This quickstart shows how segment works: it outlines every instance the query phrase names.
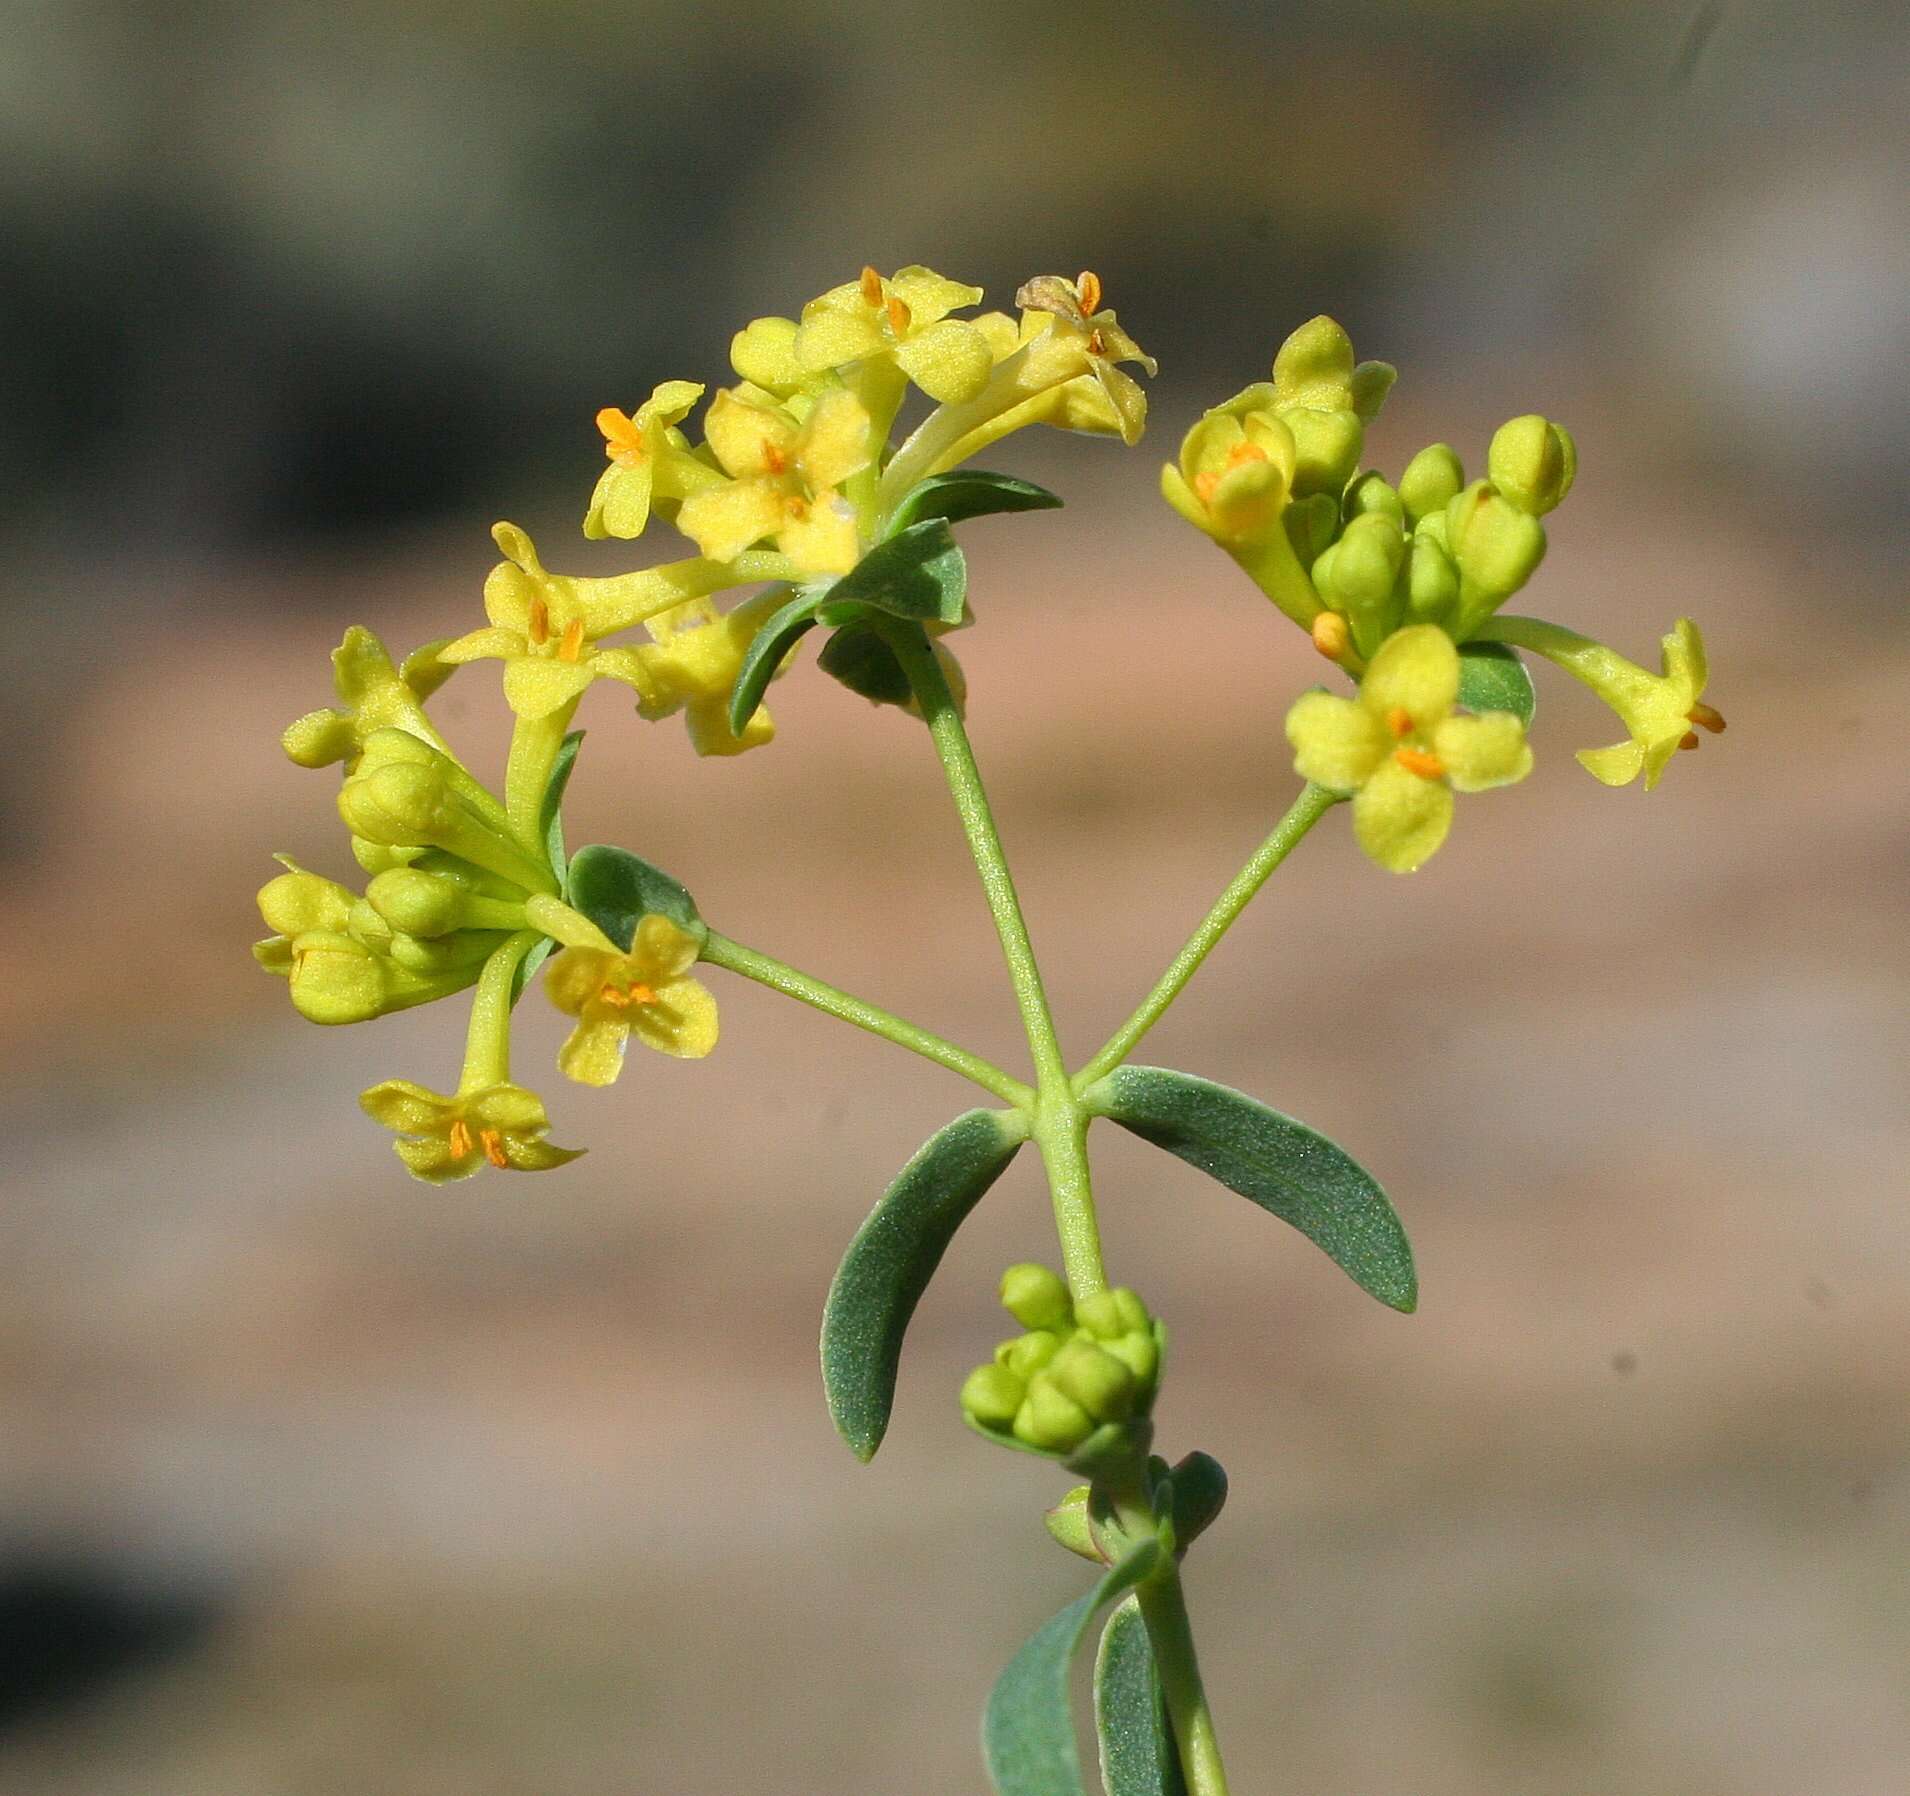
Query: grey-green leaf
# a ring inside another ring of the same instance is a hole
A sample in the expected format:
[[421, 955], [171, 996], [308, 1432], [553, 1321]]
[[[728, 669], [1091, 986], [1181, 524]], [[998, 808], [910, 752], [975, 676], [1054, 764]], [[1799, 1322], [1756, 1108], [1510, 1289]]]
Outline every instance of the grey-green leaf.
[[637, 922], [646, 914], [664, 915], [693, 937], [700, 947], [709, 931], [688, 891], [676, 880], [642, 859], [614, 846], [595, 844], [579, 849], [569, 864], [565, 900], [595, 924], [622, 949], [630, 948]]
[[1228, 1480], [1224, 1468], [1210, 1455], [1196, 1450], [1186, 1455], [1171, 1469], [1169, 1503], [1177, 1551], [1183, 1553], [1218, 1517], [1227, 1498]]
[[1473, 712], [1502, 711], [1514, 713], [1529, 727], [1535, 713], [1536, 695], [1529, 673], [1517, 652], [1507, 645], [1494, 642], [1469, 642], [1460, 647], [1459, 703]]
[[937, 516], [951, 523], [982, 515], [1056, 508], [1064, 503], [1058, 495], [1029, 481], [983, 470], [963, 468], [922, 481], [902, 498], [890, 520], [887, 533], [892, 536], [926, 519]]
[[963, 1114], [928, 1139], [895, 1179], [852, 1240], [835, 1277], [826, 1302], [821, 1338], [822, 1371], [829, 1409], [839, 1433], [860, 1460], [869, 1461], [878, 1448], [888, 1425], [903, 1340], [914, 1310], [958, 1228], [1028, 1138], [1025, 1120], [1014, 1113], [980, 1109]]
[[1173, 1070], [1130, 1065], [1118, 1069], [1086, 1093], [1091, 1108], [1199, 1169], [1305, 1234], [1370, 1294], [1397, 1310], [1410, 1313], [1417, 1301], [1416, 1273], [1406, 1233], [1380, 1186], [1335, 1143], [1302, 1124], [1233, 1089]]
[[826, 591], [826, 602], [831, 610], [851, 604], [865, 606], [908, 620], [922, 622], [935, 620], [952, 626], [962, 622], [966, 614], [966, 564], [945, 519], [932, 516], [899, 532], [870, 549], [854, 567]]
[[764, 620], [744, 653], [731, 694], [729, 716], [732, 733], [740, 736], [761, 703], [767, 687], [796, 641], [817, 623], [816, 612], [827, 589], [807, 586]]
[[874, 703], [905, 707], [914, 698], [908, 677], [895, 653], [873, 625], [858, 622], [847, 625], [832, 636], [818, 658], [818, 666], [845, 687]]
[[1107, 1796], [1186, 1796], [1186, 1788], [1146, 1626], [1136, 1598], [1130, 1596], [1114, 1611], [1102, 1635], [1095, 1666], [1094, 1697], [1103, 1784]]
[[1092, 1590], [1052, 1618], [1017, 1653], [990, 1692], [983, 1719], [983, 1746], [989, 1774], [999, 1796], [1085, 1796], [1070, 1704], [1069, 1675], [1072, 1659], [1094, 1614], [1154, 1570], [1161, 1553], [1158, 1543], [1149, 1539], [1109, 1570]]

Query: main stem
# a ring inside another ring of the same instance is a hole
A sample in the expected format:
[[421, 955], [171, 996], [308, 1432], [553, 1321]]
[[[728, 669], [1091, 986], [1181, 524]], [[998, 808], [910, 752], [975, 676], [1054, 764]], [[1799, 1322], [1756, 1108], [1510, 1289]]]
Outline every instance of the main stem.
[[954, 697], [925, 633], [918, 626], [900, 626], [885, 636], [902, 664], [933, 739], [995, 923], [1036, 1072], [1033, 1134], [1046, 1169], [1068, 1284], [1076, 1302], [1107, 1288], [1085, 1141], [1089, 1118], [1070, 1081], [1040, 973], [985, 789]]
[[1341, 796], [1310, 782], [1258, 849], [1223, 892], [1140, 1005], [1072, 1081], [1077, 1095], [1126, 1061], [1139, 1042], [1167, 1010], [1215, 946], [1293, 848], [1332, 806], [1340, 801]]

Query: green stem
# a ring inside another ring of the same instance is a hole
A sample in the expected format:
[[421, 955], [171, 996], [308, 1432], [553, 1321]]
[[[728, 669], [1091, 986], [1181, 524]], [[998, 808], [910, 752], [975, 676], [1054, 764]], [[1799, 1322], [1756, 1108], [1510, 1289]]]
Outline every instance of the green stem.
[[1038, 1079], [1032, 1135], [1044, 1160], [1069, 1287], [1076, 1301], [1107, 1289], [1085, 1142], [1089, 1118], [1070, 1082], [1045, 991], [987, 795], [957, 705], [925, 632], [918, 626], [898, 626], [884, 633], [907, 675], [937, 751], [994, 920]]
[[1241, 871], [1235, 876], [1140, 1005], [1072, 1082], [1077, 1095], [1126, 1061], [1139, 1042], [1167, 1010], [1215, 946], [1294, 847], [1331, 807], [1340, 801], [1341, 796], [1310, 782]]
[[1009, 1104], [1028, 1112], [1035, 1108], [1035, 1092], [999, 1068], [935, 1034], [711, 930], [702, 949], [703, 960], [750, 979], [905, 1048], [965, 1078]]
[[1227, 1796], [1228, 1783], [1202, 1681], [1178, 1567], [1171, 1559], [1165, 1567], [1141, 1584], [1136, 1595], [1146, 1625], [1190, 1796]]
[[533, 928], [520, 931], [494, 951], [486, 963], [475, 988], [459, 1091], [462, 1095], [508, 1080], [510, 1067], [510, 1023], [513, 987], [519, 964], [542, 937], [542, 932]]

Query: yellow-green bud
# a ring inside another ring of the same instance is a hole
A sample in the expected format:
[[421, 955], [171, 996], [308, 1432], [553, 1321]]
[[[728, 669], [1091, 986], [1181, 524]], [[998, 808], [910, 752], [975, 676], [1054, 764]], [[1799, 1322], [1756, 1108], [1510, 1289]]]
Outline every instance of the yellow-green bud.
[[392, 928], [414, 937], [428, 938], [447, 935], [463, 923], [468, 893], [448, 880], [410, 867], [383, 872], [370, 881], [366, 895], [370, 903]]
[[291, 865], [291, 869], [270, 881], [258, 892], [257, 902], [264, 921], [274, 932], [291, 937], [313, 930], [340, 932], [345, 930], [356, 896], [340, 884]]
[[1073, 1318], [1067, 1286], [1057, 1274], [1045, 1266], [1033, 1263], [1021, 1263], [1009, 1267], [1002, 1275], [1000, 1283], [1000, 1302], [1024, 1328], [1058, 1330], [1068, 1326]]
[[352, 718], [334, 709], [313, 712], [299, 718], [286, 728], [281, 739], [284, 752], [296, 765], [315, 769], [343, 760], [358, 752], [357, 732]]
[[496, 930], [462, 930], [446, 936], [427, 940], [403, 933], [391, 934], [385, 951], [394, 962], [412, 972], [428, 976], [438, 976], [466, 969], [476, 970], [508, 937], [507, 932]]
[[1135, 1377], [1128, 1365], [1083, 1336], [1078, 1335], [1059, 1352], [1042, 1375], [1087, 1412], [1098, 1423], [1126, 1420], [1133, 1411], [1137, 1394]]
[[1152, 1323], [1144, 1303], [1131, 1288], [1115, 1287], [1084, 1299], [1077, 1312], [1079, 1323], [1092, 1335], [1102, 1340], [1112, 1340], [1136, 1330], [1147, 1330]]
[[1346, 408], [1351, 404], [1355, 362], [1353, 346], [1345, 330], [1329, 316], [1318, 315], [1293, 331], [1277, 351], [1272, 368], [1273, 382], [1281, 405], [1326, 409]]
[[1386, 515], [1404, 528], [1405, 511], [1400, 494], [1376, 471], [1368, 471], [1357, 478], [1348, 489], [1345, 497], [1344, 510], [1348, 518], [1366, 514]]
[[965, 1413], [984, 1427], [1004, 1429], [1012, 1425], [1027, 1393], [1023, 1381], [1002, 1366], [990, 1364], [977, 1367], [969, 1374], [961, 1389], [960, 1402]]
[[1025, 1380], [1049, 1364], [1061, 1346], [1061, 1339], [1055, 1332], [1037, 1329], [1004, 1343], [997, 1352], [997, 1362]]
[[1408, 608], [1415, 622], [1438, 622], [1449, 616], [1459, 599], [1460, 581], [1458, 570], [1442, 545], [1430, 532], [1415, 532], [1408, 556]]
[[1159, 1372], [1159, 1345], [1151, 1328], [1128, 1333], [1104, 1343], [1104, 1351], [1128, 1367], [1142, 1393], [1151, 1392]]
[[1430, 514], [1443, 510], [1464, 486], [1463, 466], [1457, 453], [1447, 444], [1437, 443], [1419, 451], [1408, 464], [1400, 480], [1398, 491], [1406, 513], [1415, 523]]
[[289, 990], [295, 1007], [312, 1022], [324, 1024], [353, 1024], [383, 1013], [386, 977], [381, 962], [366, 946], [349, 935], [328, 931], [310, 931], [293, 941]]
[[1546, 546], [1545, 530], [1536, 517], [1512, 504], [1488, 481], [1476, 481], [1451, 502], [1446, 514], [1448, 546], [1461, 575], [1460, 612], [1455, 624], [1456, 640], [1461, 640], [1527, 581], [1543, 557]]
[[1322, 557], [1323, 568], [1316, 564], [1315, 581], [1323, 596], [1334, 609], [1347, 610], [1382, 605], [1390, 595], [1405, 552], [1405, 540], [1398, 521], [1382, 513], [1368, 513], [1351, 520], [1328, 558]]
[[432, 845], [435, 838], [448, 834], [456, 820], [456, 802], [446, 778], [438, 768], [393, 761], [348, 779], [340, 791], [339, 811], [348, 828], [369, 841], [394, 846]]
[[1502, 425], [1491, 440], [1488, 457], [1488, 476], [1508, 501], [1523, 511], [1538, 516], [1556, 507], [1569, 492], [1576, 473], [1576, 444], [1564, 428], [1535, 413], [1513, 419]]
[[1031, 1382], [1026, 1398], [1013, 1418], [1012, 1429], [1015, 1436], [1026, 1444], [1043, 1450], [1065, 1452], [1077, 1447], [1094, 1431], [1095, 1423], [1083, 1407], [1055, 1386], [1045, 1372]]
[[347, 932], [374, 952], [381, 955], [388, 952], [392, 936], [390, 927], [364, 898], [356, 898], [353, 903], [345, 926]]
[[374, 875], [394, 868], [411, 864], [427, 851], [419, 847], [398, 847], [369, 841], [354, 834], [350, 842], [354, 858], [366, 873]]
[[1339, 495], [1357, 466], [1363, 445], [1363, 432], [1358, 416], [1349, 408], [1322, 411], [1296, 405], [1277, 414], [1294, 436], [1296, 455], [1291, 491], [1300, 496], [1316, 492]]
[[1339, 533], [1340, 509], [1337, 501], [1331, 493], [1319, 492], [1289, 502], [1282, 514], [1282, 519], [1295, 554], [1302, 567], [1310, 569]]

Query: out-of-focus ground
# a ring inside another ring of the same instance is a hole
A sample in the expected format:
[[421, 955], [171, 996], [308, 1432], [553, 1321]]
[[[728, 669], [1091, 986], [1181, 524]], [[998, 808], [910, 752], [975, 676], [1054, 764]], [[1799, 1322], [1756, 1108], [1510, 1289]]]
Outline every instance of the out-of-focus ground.
[[[1596, 101], [1631, 65], [1576, 15], [1541, 7], [1464, 9], [1464, 41], [1405, 7], [1345, 7], [1303, 44], [1377, 120], [1421, 47], [1499, 107], [1407, 104], [1347, 202], [1398, 222], [1403, 294], [1287, 219], [1312, 258], [1276, 301], [1185, 266], [1187, 160], [1251, 185], [1218, 137], [1129, 142], [1089, 108], [1082, 131], [1125, 148], [1134, 212], [1102, 199], [1078, 234], [1163, 371], [1146, 446], [1017, 441], [995, 459], [1065, 488], [1069, 510], [970, 530], [977, 627], [960, 639], [976, 736], [1070, 1048], [1080, 1058], [1118, 1021], [1292, 792], [1279, 720], [1320, 664], [1225, 559], [1152, 500], [1153, 469], [1201, 405], [1253, 377], [1290, 323], [1326, 307], [1405, 371], [1368, 452], [1389, 471], [1435, 436], [1477, 457], [1499, 418], [1538, 405], [1574, 426], [1583, 472], [1524, 605], [1645, 656], [1680, 613], [1704, 623], [1728, 730], [1645, 794], [1598, 788], [1570, 760], [1613, 722], [1568, 682], [1543, 679], [1534, 777], [1461, 804], [1451, 844], [1410, 881], [1368, 867], [1335, 815], [1281, 872], [1142, 1054], [1249, 1089], [1347, 1142], [1391, 1190], [1417, 1245], [1424, 1298], [1411, 1319], [1372, 1305], [1296, 1235], [1137, 1141], [1096, 1138], [1109, 1255], [1174, 1329], [1162, 1448], [1222, 1457], [1235, 1494], [1187, 1571], [1210, 1685], [1239, 1789], [1367, 1796], [1897, 1796], [1910, 1755], [1910, 1033], [1904, 900], [1903, 420], [1881, 400], [1903, 302], [1867, 102], [1903, 40], [1886, 10], [1844, 6], [1802, 47], [1770, 9], [1724, 8], [1685, 105], [1704, 127], [1628, 200], [1624, 281], [1568, 253]], [[118, 491], [94, 465], [27, 487], [6, 598], [22, 745], [6, 774], [5, 1170], [0, 1225], [0, 1791], [28, 1796], [954, 1796], [981, 1788], [974, 1717], [999, 1665], [1082, 1580], [1038, 1524], [1062, 1480], [963, 1431], [952, 1393], [996, 1336], [999, 1266], [1051, 1250], [1037, 1171], [1024, 1157], [958, 1238], [912, 1330], [892, 1436], [868, 1469], [835, 1441], [813, 1367], [819, 1300], [847, 1236], [918, 1140], [969, 1101], [956, 1080], [726, 979], [723, 1044], [701, 1065], [641, 1055], [609, 1094], [556, 1088], [557, 1020], [532, 996], [518, 1051], [583, 1161], [553, 1178], [411, 1185], [353, 1100], [375, 1078], [453, 1074], [458, 1005], [334, 1033], [304, 1025], [244, 955], [269, 849], [343, 877], [331, 782], [281, 761], [275, 732], [325, 697], [325, 653], [351, 620], [404, 645], [466, 626], [506, 512], [564, 568], [614, 564], [563, 544], [595, 470], [589, 432], [534, 466], [459, 462], [453, 487], [380, 520], [339, 473], [320, 522], [262, 501], [180, 523], [193, 482], [281, 452], [301, 413], [236, 420], [184, 330], [160, 392], [198, 401], [143, 439], [166, 464]], [[677, 872], [723, 929], [1019, 1065], [993, 941], [920, 728], [802, 669], [775, 688], [776, 745], [718, 763], [593, 692], [570, 837], [621, 841]], [[498, 402], [572, 411], [719, 361], [732, 325], [838, 277], [877, 218], [903, 258], [1046, 257], [1013, 203], [950, 191], [908, 238], [906, 157], [995, 159], [1028, 63], [970, 44], [968, 125], [936, 115], [814, 235], [759, 197], [692, 245], [717, 296], [661, 351], [567, 339]], [[239, 193], [269, 189], [346, 268], [404, 268], [403, 157], [320, 131], [345, 170], [199, 146]], [[832, 111], [829, 96], [875, 92], [867, 42], [821, 87], [802, 39], [785, 168], [797, 193], [898, 111]], [[1230, 47], [1318, 138], [1290, 65], [1219, 7], [1172, 9], [1216, 93]], [[691, 133], [694, 88], [735, 44], [679, 23], [633, 89]], [[498, 766], [503, 709], [483, 669], [459, 675], [436, 709], [477, 762]], [[521, 25], [530, 57], [583, 26], [494, 5], [457, 29], [419, 7], [417, 45]], [[402, 368], [404, 293], [339, 310]], [[1461, 266], [1485, 194], [1522, 221], [1484, 267]], [[419, 434], [451, 456], [493, 424], [458, 406]], [[14, 139], [58, 96], [45, 73], [9, 91]], [[444, 164], [452, 197], [529, 217]], [[339, 40], [376, 73], [382, 23]], [[409, 119], [459, 92], [439, 68]], [[734, 185], [774, 186], [740, 146]], [[793, 286], [760, 245], [798, 245]]]

